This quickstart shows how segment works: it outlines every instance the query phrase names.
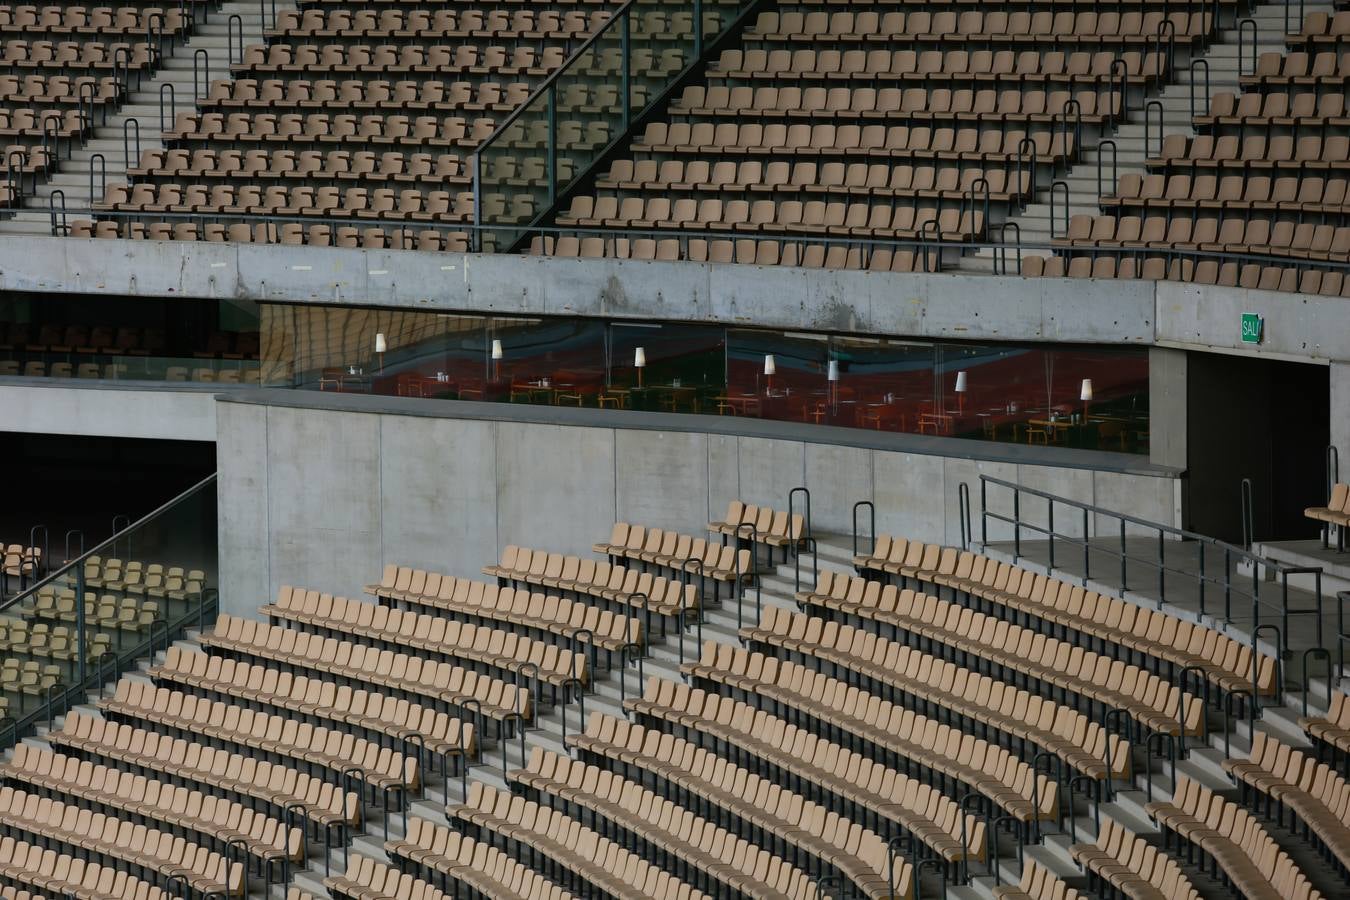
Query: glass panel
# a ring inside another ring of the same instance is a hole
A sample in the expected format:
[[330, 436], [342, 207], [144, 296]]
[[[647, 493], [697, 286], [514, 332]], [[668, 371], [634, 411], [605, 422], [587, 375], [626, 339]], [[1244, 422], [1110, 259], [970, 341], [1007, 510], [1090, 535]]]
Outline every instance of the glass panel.
[[832, 406], [824, 419], [832, 424], [886, 431], [911, 432], [932, 429], [934, 408], [934, 348], [933, 344], [875, 339], [842, 338], [832, 341], [832, 351], [839, 369]]
[[[515, 249], [528, 234], [527, 225], [567, 190], [629, 126], [699, 55], [699, 42], [715, 40], [747, 4], [744, 0], [690, 4], [658, 1], [626, 5], [576, 55], [548, 81], [476, 152], [478, 223], [490, 229], [482, 232], [482, 250], [503, 252]], [[582, 238], [581, 255], [602, 255], [602, 238]], [[696, 34], [695, 19], [701, 15], [704, 33]], [[536, 238], [542, 245], [553, 238]]]
[[265, 384], [383, 395], [743, 416], [900, 433], [1142, 453], [1148, 451], [1147, 352], [1135, 348], [1045, 347], [1024, 344], [988, 345], [779, 332], [682, 323], [654, 324], [575, 318], [492, 318], [397, 310], [263, 304], [261, 319]]
[[132, 665], [135, 660], [167, 646], [188, 627], [201, 627], [216, 608], [218, 567], [216, 475], [212, 475], [178, 497], [0, 605], [0, 626], [5, 632], [0, 671], [0, 747], [8, 746], [40, 722], [48, 722]]
[[823, 335], [789, 335], [773, 332], [734, 329], [727, 332], [727, 390], [718, 399], [718, 412], [792, 421], [809, 421], [816, 408], [827, 399], [827, 338]]
[[688, 325], [646, 325], [615, 324], [611, 330], [611, 363], [610, 386], [602, 405], [656, 411], [679, 412], [702, 412], [716, 410], [715, 398], [724, 393], [726, 381], [726, 346], [722, 329]]
[[108, 380], [195, 381], [218, 383], [258, 383], [259, 332], [257, 304], [249, 301], [86, 297], [77, 295], [45, 295], [39, 298], [23, 293], [0, 294], [0, 376], [78, 378]]

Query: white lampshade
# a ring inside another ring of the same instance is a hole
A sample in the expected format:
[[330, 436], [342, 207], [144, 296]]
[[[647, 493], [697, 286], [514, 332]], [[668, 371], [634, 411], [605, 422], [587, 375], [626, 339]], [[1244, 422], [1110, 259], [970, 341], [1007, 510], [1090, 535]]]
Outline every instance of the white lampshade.
[[504, 357], [502, 342], [498, 339], [493, 339], [491, 347], [491, 358], [495, 360], [500, 360]]
[[840, 373], [839, 362], [836, 360], [829, 360], [827, 367], [827, 380], [830, 382], [838, 382], [840, 379]]
[[769, 376], [776, 374], [776, 364], [774, 354], [767, 354], [764, 358], [764, 367], [763, 371], [764, 375]]
[[385, 333], [377, 333], [375, 337], [375, 353], [383, 353], [387, 351], [387, 343]]
[[1082, 380], [1080, 390], [1080, 400], [1085, 401], [1091, 401], [1093, 398], [1093, 388], [1091, 379], [1087, 378]]
[[644, 368], [647, 364], [644, 347], [638, 347], [635, 349], [634, 360], [634, 368]]
[[965, 370], [957, 372], [954, 391], [961, 393], [968, 391], [968, 374]]

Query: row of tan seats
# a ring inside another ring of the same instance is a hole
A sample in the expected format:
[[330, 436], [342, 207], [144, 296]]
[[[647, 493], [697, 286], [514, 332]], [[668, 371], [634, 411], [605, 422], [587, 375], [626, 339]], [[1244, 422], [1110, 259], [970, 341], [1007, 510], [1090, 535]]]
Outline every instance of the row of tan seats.
[[1145, 810], [1164, 832], [1164, 847], [1168, 847], [1168, 836], [1175, 837], [1179, 845], [1190, 846], [1211, 859], [1229, 881], [1249, 900], [1322, 900], [1323, 894], [1316, 889], [1293, 860], [1246, 810], [1234, 805], [1197, 781], [1181, 775], [1172, 801], [1148, 803]]
[[146, 673], [158, 684], [189, 687], [240, 701], [255, 703], [400, 740], [415, 734], [420, 745], [432, 753], [464, 759], [476, 756], [477, 738], [473, 723], [395, 696], [267, 667], [172, 647], [162, 664], [150, 668]]
[[689, 86], [671, 107], [673, 113], [691, 116], [789, 118], [811, 117], [837, 121], [904, 118], [910, 122], [987, 121], [1050, 123], [1069, 115], [1074, 122], [1099, 123], [1119, 115], [1119, 95], [1091, 90], [1029, 90], [982, 88], [915, 87], [911, 88], [729, 86], [718, 85], [709, 87]]
[[649, 611], [660, 617], [662, 637], [667, 631], [667, 620], [676, 625], [689, 613], [700, 608], [699, 586], [677, 577], [666, 577], [609, 562], [509, 545], [504, 548], [499, 562], [483, 567], [483, 574], [505, 582], [540, 587], [586, 597], [591, 602], [602, 599], [621, 609], [636, 612]]
[[166, 141], [185, 143], [226, 140], [236, 144], [274, 142], [297, 144], [345, 143], [350, 148], [362, 147], [369, 149], [400, 144], [409, 148], [473, 148], [495, 130], [495, 121], [489, 118], [466, 119], [459, 116], [330, 113], [178, 113], [173, 128], [164, 133]]
[[136, 70], [149, 67], [154, 61], [155, 48], [144, 42], [60, 41], [38, 40], [6, 40], [3, 45], [3, 53], [0, 57], [0, 65], [10, 69], [59, 69], [68, 74], [73, 69], [90, 69], [98, 71], [112, 71], [118, 69]]
[[1323, 506], [1305, 508], [1304, 513], [1305, 517], [1321, 523], [1325, 526], [1330, 525], [1342, 530], [1350, 527], [1350, 484], [1338, 482], [1333, 484], [1328, 502]]
[[[596, 180], [597, 190], [630, 191], [716, 192], [731, 195], [758, 194], [844, 194], [880, 198], [911, 195], [923, 200], [954, 199], [982, 193], [985, 181], [991, 199], [1027, 195], [1030, 189], [1030, 173], [995, 169], [832, 162], [818, 164], [810, 159], [799, 162], [746, 160], [740, 162], [672, 159], [659, 162], [655, 160], [615, 160], [607, 174]], [[602, 195], [592, 205], [592, 210], [609, 199]]]
[[770, 712], [779, 710], [796, 721], [805, 716], [856, 737], [975, 789], [1022, 822], [1059, 818], [1057, 788], [1006, 749], [864, 691], [847, 682], [798, 665], [708, 640], [698, 661], [679, 668], [695, 687], [727, 688], [772, 704]]
[[364, 783], [380, 789], [402, 789], [419, 785], [418, 760], [345, 732], [174, 691], [131, 679], [119, 681], [114, 698], [99, 701], [98, 708], [107, 714], [245, 748], [248, 752], [269, 754], [306, 765], [327, 769], [334, 777], [342, 777], [342, 772], [356, 766]]
[[407, 649], [425, 657], [461, 661], [519, 679], [525, 667], [533, 667], [540, 682], [557, 692], [573, 682], [583, 689], [591, 680], [586, 653], [565, 650], [552, 643], [521, 636], [519, 632], [451, 620], [437, 615], [428, 615], [282, 585], [277, 602], [263, 606], [259, 611], [273, 623], [285, 623], [287, 629], [332, 637], [344, 636], [369, 646]]
[[1252, 246], [1261, 246], [1263, 254], [1317, 261], [1343, 261], [1350, 253], [1350, 227], [1310, 222], [1273, 221], [1265, 218], [1193, 218], [1185, 211], [1175, 216], [1100, 216], [1076, 215], [1070, 218], [1066, 235], [1052, 241], [1056, 246], [1070, 249], [1108, 247], [1161, 249], [1166, 248], [1194, 251], [1239, 253]]
[[461, 708], [466, 702], [475, 701], [485, 719], [496, 722], [499, 730], [507, 728], [510, 722], [534, 715], [530, 690], [452, 664], [349, 642], [222, 615], [211, 633], [200, 636], [200, 643], [205, 647], [281, 663], [293, 668], [323, 673], [341, 681], [385, 688], [419, 697], [422, 701]]
[[1051, 36], [1058, 42], [1153, 43], [1167, 22], [1179, 40], [1208, 33], [1210, 13], [1143, 11], [1042, 10], [1031, 11], [927, 10], [845, 12], [801, 11], [759, 13], [751, 33], [764, 40], [815, 43], [830, 39], [856, 41], [976, 39], [999, 43], [1015, 43], [1020, 38], [1041, 40]]
[[[930, 649], [946, 647], [945, 655], [961, 654], [982, 660], [1003, 678], [1019, 676], [1033, 694], [1057, 687], [1080, 708], [1125, 709], [1136, 722], [1149, 730], [1192, 735], [1201, 734], [1205, 711], [1200, 698], [1180, 692], [1176, 686], [1139, 666], [1106, 656], [958, 604], [889, 585], [822, 573], [815, 590], [798, 593], [798, 604], [819, 615], [853, 617], [875, 629], [888, 628], [893, 639], [909, 643], [919, 637], [930, 642]], [[1180, 721], [1184, 703], [1185, 722]]]
[[233, 71], [257, 75], [276, 73], [356, 72], [384, 76], [393, 74], [472, 75], [500, 77], [544, 77], [565, 60], [565, 49], [548, 45], [537, 52], [532, 46], [480, 46], [473, 44], [424, 44], [418, 43], [367, 45], [324, 44], [316, 45], [277, 42], [266, 46], [253, 45], [246, 48], [242, 62], [231, 67]]
[[[5, 652], [11, 656], [34, 657], [39, 660], [71, 661], [81, 656], [81, 637], [78, 631], [68, 626], [52, 626], [45, 623], [30, 624], [22, 620], [0, 619], [0, 652]], [[111, 639], [106, 633], [92, 632], [84, 636], [89, 642], [88, 650], [91, 659], [109, 649]], [[16, 662], [13, 658], [4, 660], [5, 668]]]
[[1118, 207], [1123, 210], [1138, 209], [1160, 209], [1169, 211], [1222, 209], [1258, 212], [1286, 212], [1311, 215], [1339, 215], [1350, 211], [1350, 205], [1347, 201], [1347, 178], [1334, 178], [1282, 176], [1277, 177], [1204, 174], [1195, 175], [1123, 175], [1113, 197], [1102, 198], [1103, 208]]
[[727, 122], [653, 122], [633, 144], [634, 151], [661, 155], [692, 154], [718, 159], [725, 156], [766, 155], [889, 159], [894, 161], [927, 159], [953, 163], [969, 163], [987, 166], [996, 161], [1014, 167], [1019, 156], [1029, 155], [1022, 145], [1029, 141], [1038, 162], [1061, 162], [1076, 152], [1075, 134], [1045, 130], [982, 130], [977, 127], [836, 124]]
[[22, 743], [15, 746], [11, 761], [0, 768], [3, 777], [54, 797], [113, 809], [146, 822], [195, 833], [208, 839], [202, 844], [222, 848], [241, 840], [250, 857], [267, 866], [280, 866], [284, 874], [290, 865], [303, 864], [301, 830], [231, 800], [112, 767], [96, 764]]
[[1300, 30], [1297, 34], [1286, 35], [1286, 42], [1292, 45], [1306, 44], [1310, 43], [1314, 46], [1325, 44], [1337, 44], [1346, 42], [1350, 37], [1350, 10], [1343, 9], [1333, 13], [1315, 12], [1307, 15]]
[[[849, 818], [840, 816], [832, 802], [824, 806], [686, 740], [596, 712], [592, 714], [584, 733], [568, 740], [580, 758], [627, 773], [637, 770], [646, 778], [659, 778], [667, 785], [700, 798], [707, 816], [723, 822], [727, 813], [740, 822], [742, 830], [759, 829], [841, 873], [859, 890], [873, 897], [877, 888], [889, 899], [888, 879], [894, 878], [895, 898], [913, 897], [913, 868], [908, 860], [897, 860], [893, 868], [887, 857], [887, 845], [869, 825], [888, 826], [896, 821], [910, 834], [921, 834], [926, 845], [937, 847], [946, 858], [959, 858], [961, 814], [956, 804], [928, 786], [888, 769], [875, 768], [872, 783], [845, 764], [830, 771], [813, 770], [807, 760], [798, 761], [792, 775], [804, 772], [813, 784], [846, 801], [842, 805]], [[969, 843], [982, 846], [981, 822], [973, 815], [967, 821]], [[875, 823], [860, 822], [859, 809], [869, 812]]]
[[824, 268], [898, 272], [940, 272], [941, 262], [936, 252], [893, 248], [882, 245], [862, 247], [839, 243], [828, 245], [813, 243], [811, 238], [791, 237], [778, 240], [710, 240], [698, 238], [639, 239], [564, 236], [556, 238], [533, 238], [530, 249], [532, 255], [590, 258], [614, 258], [644, 261], [686, 261], [699, 263], [796, 266], [815, 269]]
[[1285, 54], [1273, 52], [1259, 54], [1254, 72], [1249, 75], [1243, 75], [1240, 80], [1243, 85], [1260, 85], [1271, 87], [1316, 85], [1323, 83], [1337, 87], [1341, 87], [1350, 76], [1350, 51], [1342, 50], [1339, 54], [1334, 51], [1295, 51]]
[[[641, 619], [618, 614], [590, 603], [576, 601], [552, 594], [512, 588], [405, 567], [386, 564], [380, 584], [366, 586], [365, 592], [380, 599], [402, 604], [407, 608], [427, 611], [489, 623], [501, 623], [529, 634], [553, 635], [569, 640], [583, 640], [610, 654], [645, 644]], [[556, 576], [552, 588], [561, 589]], [[577, 566], [572, 569], [573, 577], [580, 571]]]
[[538, 900], [573, 900], [574, 895], [496, 847], [419, 817], [410, 820], [405, 839], [386, 843], [385, 848], [390, 857], [422, 868], [433, 882], [439, 880], [446, 889], [463, 887], [485, 896], [509, 895]]
[[[803, 79], [854, 78], [861, 80], [914, 80], [929, 83], [943, 79], [1000, 81], [1014, 77], [1025, 84], [1062, 83], [1072, 84], [1112, 78], [1113, 62], [1124, 61], [1127, 81], [1149, 85], [1165, 75], [1166, 56], [1153, 51], [1115, 51], [965, 50], [860, 49], [850, 50], [783, 49], [773, 50], [751, 49], [747, 50], [724, 50], [709, 71], [722, 77], [747, 80], [793, 78]], [[1043, 41], [1054, 44], [1054, 37], [1044, 36]]]
[[438, 80], [369, 81], [350, 79], [339, 81], [333, 79], [293, 80], [248, 78], [213, 82], [208, 97], [199, 104], [202, 109], [246, 109], [252, 107], [283, 108], [317, 108], [339, 106], [354, 110], [377, 110], [388, 108], [445, 112], [509, 112], [529, 97], [530, 85], [525, 82], [449, 82]]
[[1090, 889], [1101, 889], [1108, 886], [1135, 900], [1201, 900], [1201, 896], [1176, 860], [1165, 851], [1129, 830], [1112, 818], [1102, 819], [1095, 844], [1076, 844], [1070, 847], [1070, 854], [1088, 874]]
[[1243, 794], [1243, 801], [1255, 807], [1260, 803], [1264, 804], [1269, 816], [1273, 799], [1275, 818], [1283, 826], [1288, 821], [1290, 829], [1323, 848], [1323, 852], [1338, 862], [1343, 875], [1350, 867], [1350, 782], [1308, 753], [1290, 746], [1264, 732], [1257, 732], [1254, 737], [1249, 760], [1224, 759], [1221, 766], [1238, 782]]
[[566, 888], [616, 900], [641, 897], [650, 900], [710, 900], [709, 896], [654, 865], [646, 859], [559, 812], [475, 781], [466, 803], [449, 807], [446, 814], [464, 829], [473, 829], [469, 836], [491, 843], [505, 839], [517, 847], [516, 858], [525, 855], [527, 866], [543, 857], [569, 877], [557, 878]]
[[1312, 740], [1328, 746], [1337, 752], [1350, 754], [1350, 698], [1344, 691], [1333, 691], [1329, 712], [1325, 717], [1300, 717], [1299, 724]]
[[1027, 858], [1023, 864], [1021, 879], [1017, 885], [996, 885], [991, 889], [995, 900], [1086, 900], [1086, 895], [1068, 886], [1050, 871], [1033, 859]]
[[[589, 817], [594, 823], [602, 819], [618, 834], [628, 834], [636, 841], [634, 849], [649, 858], [662, 851], [681, 879], [718, 896], [730, 893], [757, 900], [783, 900], [814, 895], [807, 872], [643, 786], [608, 770], [535, 747], [525, 767], [508, 773], [508, 785], [531, 801], [546, 802], [552, 809], [565, 811], [577, 818]], [[885, 892], [885, 884], [867, 886], [871, 897]]]
[[764, 609], [760, 625], [741, 628], [740, 637], [752, 651], [761, 648], [781, 659], [797, 656], [818, 666], [844, 667], [859, 687], [875, 693], [876, 686], [884, 686], [923, 703], [936, 705], [960, 717], [1054, 753], [1075, 771], [1097, 779], [1129, 779], [1131, 754], [1129, 742], [1110, 734], [1097, 723], [1066, 706], [878, 636], [871, 632], [770, 606]]
[[42, 571], [43, 563], [41, 547], [28, 547], [22, 544], [13, 543], [6, 545], [0, 545], [0, 571], [6, 576], [16, 578], [30, 578]]
[[413, 229], [358, 228], [354, 226], [304, 225], [298, 223], [260, 224], [210, 222], [199, 224], [193, 221], [182, 222], [102, 221], [77, 220], [71, 223], [68, 235], [79, 238], [229, 242], [352, 248], [416, 250], [426, 252], [468, 252], [468, 234], [462, 232]]
[[98, 590], [157, 598], [184, 599], [178, 592], [190, 592], [204, 588], [207, 582], [205, 571], [173, 565], [91, 555], [84, 560], [84, 579], [86, 587]]
[[[211, 182], [215, 180], [246, 177], [264, 181], [313, 181], [327, 179], [418, 184], [448, 187], [471, 184], [471, 180], [461, 157], [455, 154], [384, 152], [333, 150], [327, 152], [299, 150], [218, 150], [208, 149], [143, 150], [138, 165], [127, 173], [133, 179], [189, 178]], [[241, 196], [237, 188], [232, 196]]]
[[121, 766], [197, 785], [201, 789], [247, 799], [251, 803], [265, 803], [280, 817], [292, 803], [299, 804], [308, 820], [321, 828], [359, 826], [363, 819], [359, 795], [345, 791], [331, 778], [312, 776], [287, 763], [273, 763], [248, 753], [242, 754], [75, 711], [66, 716], [62, 730], [49, 732], [44, 739], [59, 751], [63, 748], [94, 758], [111, 760]]
[[734, 499], [729, 502], [723, 519], [707, 523], [708, 531], [713, 534], [722, 535], [724, 543], [728, 538], [764, 544], [772, 549], [783, 549], [787, 558], [788, 552], [799, 548], [808, 535], [804, 535], [805, 522], [803, 514], [769, 507], [762, 507]]
[[350, 853], [347, 863], [347, 870], [343, 875], [326, 878], [324, 884], [331, 894], [344, 900], [450, 900], [450, 896], [431, 885], [390, 865], [356, 853]]
[[1346, 111], [1346, 97], [1342, 94], [1308, 91], [1296, 93], [1274, 92], [1267, 94], [1252, 92], [1235, 95], [1229, 92], [1217, 93], [1210, 101], [1207, 114], [1195, 117], [1194, 121], [1197, 126], [1238, 125], [1244, 128], [1285, 127], [1296, 125], [1318, 125], [1343, 127], [1350, 124]]
[[[1090, 256], [1080, 255], [1067, 259], [1063, 256], [1022, 256], [1020, 274], [1030, 277], [1109, 278], [1140, 278], [1148, 280], [1169, 280], [1261, 290], [1296, 291], [1313, 295], [1350, 297], [1350, 279], [1344, 271], [1231, 261], [1223, 262], [1211, 259], [1146, 255], [1136, 258], [1137, 251], [1094, 248]], [[1165, 247], [1150, 252], [1166, 252]]]
[[[162, 618], [160, 600], [143, 600], [134, 595], [118, 596], [111, 594], [98, 595], [86, 590], [84, 597], [84, 621], [86, 625], [129, 631], [142, 631], [148, 629], [153, 622]], [[55, 586], [45, 585], [33, 599], [32, 605], [23, 614], [32, 618], [71, 623], [77, 620], [75, 591], [68, 588], [45, 590]]]
[[970, 240], [982, 233], [984, 221], [982, 212], [950, 208], [895, 206], [885, 202], [804, 201], [734, 200], [654, 197], [601, 197], [577, 196], [568, 211], [556, 219], [559, 228], [610, 228], [648, 230], [741, 231], [751, 233], [813, 234], [840, 238], [852, 236], [876, 239], [914, 239], [926, 234], [950, 241]]
[[668, 570], [676, 574], [698, 575], [702, 579], [710, 579], [714, 584], [729, 583], [735, 592], [742, 583], [755, 574], [755, 559], [749, 548], [740, 548], [677, 532], [620, 522], [614, 525], [609, 540], [593, 544], [592, 551], [614, 559], [626, 559]]
[[[31, 843], [7, 836], [0, 837], [0, 873], [7, 879], [29, 886], [36, 892], [48, 892], [61, 896], [77, 896], [91, 900], [171, 900], [172, 896], [161, 888], [127, 873], [115, 865], [104, 865], [79, 856], [56, 851], [39, 843]], [[43, 900], [43, 894], [34, 893], [25, 898], [23, 892], [15, 895], [14, 900]]]
[[[41, 361], [28, 361], [21, 366], [18, 361], [0, 359], [0, 375], [11, 376], [36, 377], [124, 380], [128, 378], [129, 366], [119, 363], [111, 363], [101, 366], [95, 363], [82, 363], [54, 362], [49, 366]], [[163, 380], [169, 382], [183, 382], [190, 381], [232, 384], [246, 383], [259, 384], [259, 371], [255, 368], [222, 368], [218, 370], [208, 367], [167, 366], [163, 372]]]
[[214, 892], [229, 896], [243, 896], [243, 863], [231, 863], [223, 856], [167, 832], [5, 786], [0, 788], [0, 826], [17, 839], [58, 846], [85, 853], [105, 865], [135, 867], [157, 873], [161, 878], [176, 874], [203, 895]]
[[[1159, 610], [1152, 610], [1091, 591], [1074, 584], [969, 551], [882, 535], [870, 553], [853, 558], [857, 569], [913, 579], [989, 605], [1028, 615], [1143, 655], [1163, 660], [1178, 668], [1199, 666], [1216, 686], [1224, 690], [1250, 689], [1252, 678], [1252, 654], [1250, 646], [1207, 628]], [[1277, 691], [1275, 659], [1258, 653], [1256, 683], [1262, 695]], [[846, 582], [849, 591], [867, 590], [867, 586]]]
[[310, 216], [328, 218], [356, 218], [463, 223], [473, 216], [473, 195], [461, 192], [453, 196], [449, 191], [423, 191], [416, 188], [405, 189], [350, 187], [343, 190], [335, 186], [241, 186], [237, 192], [234, 185], [143, 183], [132, 186], [112, 184], [107, 186], [103, 199], [95, 204], [96, 211], [142, 211], [152, 213], [172, 212], [181, 213]]
[[278, 12], [274, 26], [264, 35], [271, 38], [289, 37], [326, 38], [338, 37], [427, 39], [458, 38], [488, 39], [511, 36], [529, 39], [574, 40], [598, 30], [610, 19], [608, 11], [566, 11], [551, 9], [408, 9], [386, 7], [382, 9], [308, 7], [302, 10]]
[[143, 34], [153, 28], [165, 34], [185, 30], [188, 24], [183, 8], [164, 8], [152, 6], [127, 5], [90, 7], [81, 4], [64, 6], [8, 5], [0, 9], [0, 35], [40, 32], [94, 37], [116, 34]]

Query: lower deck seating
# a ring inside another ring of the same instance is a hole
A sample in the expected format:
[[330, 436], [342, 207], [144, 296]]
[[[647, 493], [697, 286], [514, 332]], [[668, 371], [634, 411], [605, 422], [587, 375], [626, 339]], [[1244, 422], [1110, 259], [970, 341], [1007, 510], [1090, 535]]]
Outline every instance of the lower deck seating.
[[1179, 848], [1185, 850], [1189, 861], [1208, 859], [1213, 873], [1221, 876], [1243, 895], [1254, 900], [1322, 900], [1323, 895], [1311, 885], [1306, 876], [1246, 810], [1238, 808], [1195, 781], [1182, 776], [1178, 781], [1173, 801], [1147, 804], [1146, 810], [1163, 831], [1165, 850], [1174, 837]]

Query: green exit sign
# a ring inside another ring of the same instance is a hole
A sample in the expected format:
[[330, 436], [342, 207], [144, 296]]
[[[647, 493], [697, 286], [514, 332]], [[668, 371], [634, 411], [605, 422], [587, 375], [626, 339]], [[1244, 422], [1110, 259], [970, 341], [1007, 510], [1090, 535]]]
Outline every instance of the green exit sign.
[[1263, 338], [1264, 322], [1263, 318], [1257, 314], [1243, 313], [1241, 317], [1241, 339], [1243, 343], [1257, 344], [1261, 343]]

